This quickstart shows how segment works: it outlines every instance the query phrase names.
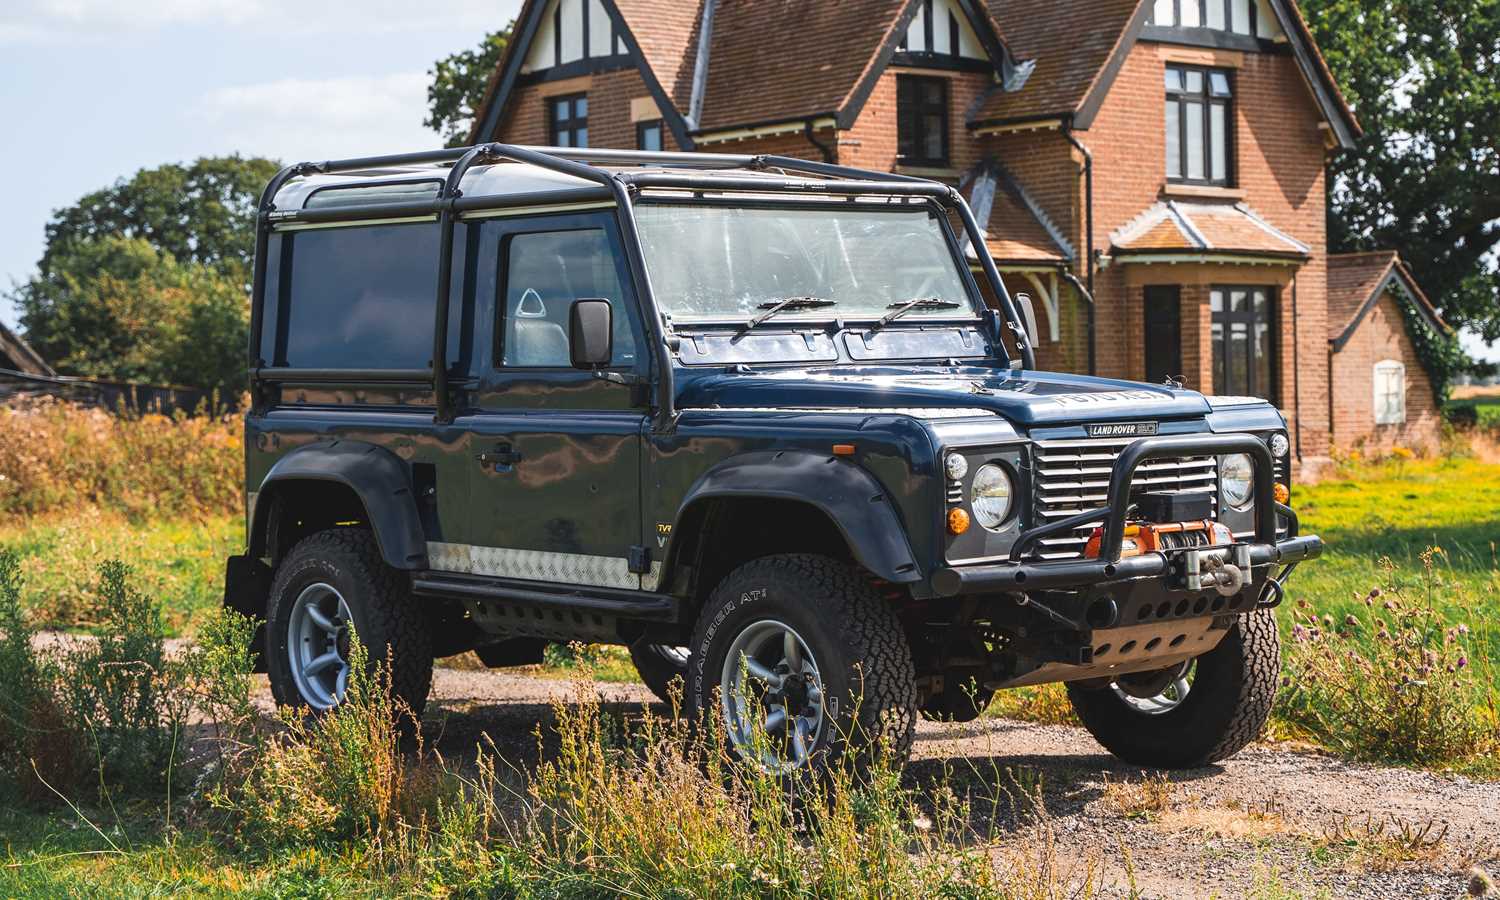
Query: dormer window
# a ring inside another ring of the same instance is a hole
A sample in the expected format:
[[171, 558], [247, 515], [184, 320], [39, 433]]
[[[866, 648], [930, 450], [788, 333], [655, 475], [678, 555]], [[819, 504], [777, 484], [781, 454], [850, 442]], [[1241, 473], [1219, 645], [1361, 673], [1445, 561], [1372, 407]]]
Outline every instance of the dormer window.
[[1228, 186], [1232, 178], [1232, 83], [1230, 73], [1223, 70], [1174, 65], [1165, 67], [1165, 139], [1167, 180], [1174, 183]]

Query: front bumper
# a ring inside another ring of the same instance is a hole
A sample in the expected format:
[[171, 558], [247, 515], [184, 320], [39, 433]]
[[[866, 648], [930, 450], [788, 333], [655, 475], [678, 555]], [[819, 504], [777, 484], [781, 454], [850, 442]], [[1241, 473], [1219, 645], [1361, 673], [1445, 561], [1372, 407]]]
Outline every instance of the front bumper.
[[[1244, 544], [1252, 570], [1271, 565], [1290, 566], [1321, 555], [1323, 543], [1316, 535], [1299, 536], [1297, 518], [1291, 509], [1275, 502], [1273, 460], [1265, 444], [1251, 435], [1208, 435], [1143, 438], [1128, 446], [1114, 462], [1105, 507], [1028, 530], [1017, 538], [1009, 561], [1003, 563], [947, 567], [935, 570], [929, 583], [936, 596], [975, 595], [1083, 588], [1147, 578], [1167, 578], [1179, 572], [1184, 551], [1154, 552], [1122, 559], [1123, 536], [1129, 506], [1131, 481], [1137, 467], [1150, 459], [1177, 456], [1246, 453], [1255, 465], [1256, 540]], [[1104, 533], [1098, 558], [1050, 562], [1022, 562], [1025, 551], [1039, 539], [1102, 520]], [[1286, 521], [1286, 536], [1278, 537], [1278, 519]], [[1284, 581], [1288, 570], [1275, 580]]]

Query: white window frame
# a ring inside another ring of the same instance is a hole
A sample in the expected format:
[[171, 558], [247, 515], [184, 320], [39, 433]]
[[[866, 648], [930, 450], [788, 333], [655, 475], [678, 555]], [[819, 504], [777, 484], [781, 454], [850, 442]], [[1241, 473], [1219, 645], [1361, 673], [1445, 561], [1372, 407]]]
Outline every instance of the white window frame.
[[[1373, 367], [1373, 408], [1375, 425], [1390, 425], [1403, 424], [1406, 420], [1406, 403], [1407, 385], [1405, 377], [1405, 364], [1398, 360], [1386, 359], [1375, 363]], [[1394, 380], [1399, 386], [1399, 391], [1392, 391], [1389, 384]]]

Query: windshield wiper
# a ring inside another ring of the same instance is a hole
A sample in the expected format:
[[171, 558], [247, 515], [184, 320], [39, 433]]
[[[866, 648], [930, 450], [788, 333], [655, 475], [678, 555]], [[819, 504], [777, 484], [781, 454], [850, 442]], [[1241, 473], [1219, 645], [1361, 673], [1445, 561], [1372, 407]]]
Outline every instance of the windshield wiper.
[[908, 301], [891, 304], [887, 308], [893, 310], [881, 318], [875, 326], [870, 329], [871, 333], [880, 330], [890, 323], [912, 311], [920, 309], [951, 309], [961, 307], [963, 304], [938, 298], [919, 298]]
[[755, 327], [784, 311], [792, 310], [811, 309], [830, 307], [836, 305], [836, 301], [821, 298], [806, 296], [796, 296], [761, 304], [758, 308], [766, 311], [756, 316], [750, 320], [745, 329], [747, 331]]

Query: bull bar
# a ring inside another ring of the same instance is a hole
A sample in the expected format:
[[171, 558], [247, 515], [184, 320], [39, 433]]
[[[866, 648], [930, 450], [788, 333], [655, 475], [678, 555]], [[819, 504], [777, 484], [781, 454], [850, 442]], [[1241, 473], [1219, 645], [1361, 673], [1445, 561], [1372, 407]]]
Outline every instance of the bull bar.
[[[1138, 466], [1151, 459], [1180, 456], [1219, 456], [1241, 452], [1249, 456], [1254, 466], [1255, 538], [1247, 550], [1251, 566], [1283, 565], [1287, 568], [1273, 580], [1279, 589], [1297, 563], [1320, 556], [1324, 545], [1317, 535], [1298, 536], [1298, 519], [1292, 509], [1275, 501], [1273, 461], [1265, 442], [1250, 434], [1190, 435], [1142, 438], [1129, 445], [1113, 463], [1105, 506], [1025, 531], [1018, 536], [1007, 563], [946, 567], [934, 571], [930, 583], [937, 596], [1015, 592], [1092, 586], [1171, 574], [1173, 564], [1167, 552], [1158, 551], [1127, 558], [1121, 558], [1133, 476]], [[1098, 558], [1055, 562], [1022, 562], [1024, 554], [1037, 540], [1102, 520], [1104, 529]], [[1277, 516], [1288, 520], [1288, 537], [1277, 540]]]

